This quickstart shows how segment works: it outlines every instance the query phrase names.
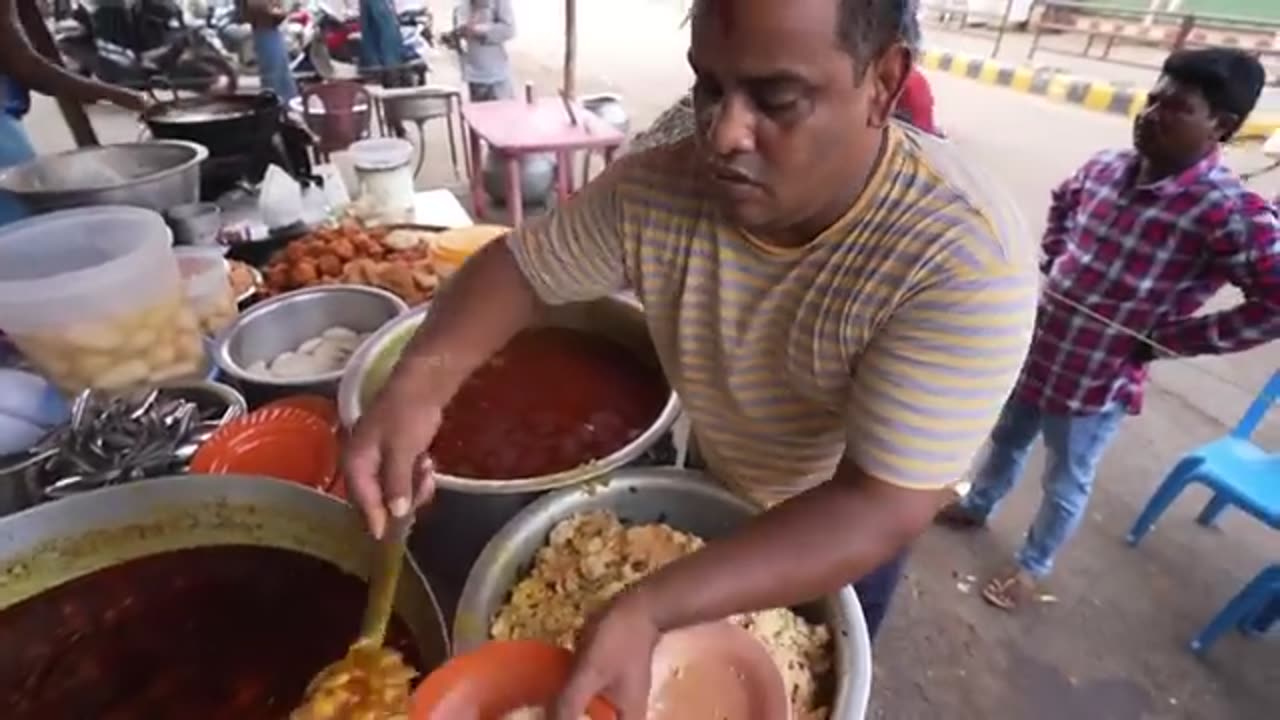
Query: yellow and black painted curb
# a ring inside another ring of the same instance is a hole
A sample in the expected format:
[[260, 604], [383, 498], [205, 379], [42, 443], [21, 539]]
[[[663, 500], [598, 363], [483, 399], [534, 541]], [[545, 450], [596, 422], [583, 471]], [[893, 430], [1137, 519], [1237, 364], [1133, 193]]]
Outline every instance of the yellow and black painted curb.
[[[1090, 110], [1134, 118], [1141, 110], [1146, 100], [1147, 88], [1137, 88], [1114, 84], [1110, 82], [1072, 75], [1052, 68], [1010, 64], [986, 58], [938, 49], [929, 49], [921, 52], [920, 63], [925, 68], [1028, 94], [1044, 97], [1052, 101], [1074, 105]], [[1280, 113], [1254, 113], [1239, 133], [1238, 138], [1264, 138], [1280, 130]]]

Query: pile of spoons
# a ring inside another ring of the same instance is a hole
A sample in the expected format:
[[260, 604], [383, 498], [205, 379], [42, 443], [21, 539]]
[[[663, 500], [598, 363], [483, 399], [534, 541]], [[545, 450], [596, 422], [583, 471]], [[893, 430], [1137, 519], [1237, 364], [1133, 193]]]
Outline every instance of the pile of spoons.
[[234, 390], [224, 385], [209, 382], [168, 385], [119, 396], [86, 389], [74, 398], [69, 419], [26, 452], [26, 457], [0, 471], [6, 473], [24, 470], [37, 500], [49, 500], [133, 480], [181, 471], [199, 446], [224, 423], [245, 413], [245, 400]]

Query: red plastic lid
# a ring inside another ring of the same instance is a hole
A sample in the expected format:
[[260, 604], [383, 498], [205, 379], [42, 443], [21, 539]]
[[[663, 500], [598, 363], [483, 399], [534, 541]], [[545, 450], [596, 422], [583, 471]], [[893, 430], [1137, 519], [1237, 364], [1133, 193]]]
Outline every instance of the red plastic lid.
[[222, 427], [199, 448], [192, 460], [190, 471], [194, 473], [259, 475], [295, 482], [326, 491], [332, 486], [337, 473], [339, 448], [335, 430], [325, 421], [308, 411], [296, 408], [264, 408], [232, 421]]
[[[470, 652], [453, 658], [430, 674], [415, 690], [410, 714], [411, 720], [431, 720], [440, 718], [471, 717], [481, 720], [499, 720], [504, 714], [526, 707], [545, 707], [552, 703], [568, 679], [573, 657], [567, 650], [539, 641], [490, 641]], [[597, 698], [588, 706], [587, 715], [592, 720], [615, 720], [617, 714], [608, 703]]]

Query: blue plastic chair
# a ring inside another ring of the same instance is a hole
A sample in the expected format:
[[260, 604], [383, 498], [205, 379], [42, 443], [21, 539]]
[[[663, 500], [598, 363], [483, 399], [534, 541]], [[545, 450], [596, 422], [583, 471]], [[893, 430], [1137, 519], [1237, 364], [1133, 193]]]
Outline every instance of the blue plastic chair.
[[1138, 517], [1128, 535], [1129, 545], [1136, 546], [1183, 490], [1193, 482], [1201, 483], [1213, 491], [1213, 497], [1197, 517], [1197, 523], [1207, 527], [1212, 526], [1223, 510], [1233, 504], [1275, 529], [1280, 529], [1280, 454], [1268, 453], [1250, 441], [1252, 434], [1280, 395], [1280, 371], [1277, 371], [1229, 435], [1199, 448], [1182, 458], [1165, 478]]
[[1225, 606], [1190, 643], [1191, 652], [1202, 656], [1220, 636], [1233, 626], [1246, 634], [1252, 635], [1265, 633], [1280, 616], [1280, 565], [1273, 565], [1263, 570], [1234, 597]]

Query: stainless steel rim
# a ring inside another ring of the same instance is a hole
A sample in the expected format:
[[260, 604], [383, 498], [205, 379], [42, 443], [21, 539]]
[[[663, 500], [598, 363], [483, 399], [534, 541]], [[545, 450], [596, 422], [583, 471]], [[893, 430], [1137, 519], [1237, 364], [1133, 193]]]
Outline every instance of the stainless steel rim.
[[[185, 172], [202, 163], [209, 155], [209, 150], [202, 145], [189, 141], [164, 139], [141, 142], [119, 143], [97, 147], [104, 148], [123, 147], [127, 148], [160, 145], [186, 148], [192, 152], [192, 157], [179, 164], [143, 178], [134, 178], [113, 184], [80, 187], [50, 191], [34, 191], [20, 193], [28, 197], [41, 197], [51, 195], [62, 195], [69, 192], [86, 193], [110, 191], [135, 186], [141, 182], [151, 182]], [[0, 185], [8, 178], [22, 169], [24, 165], [17, 165], [0, 173]], [[43, 156], [43, 160], [76, 154], [84, 153], [85, 149], [76, 149]]]
[[[451, 632], [451, 644], [456, 653], [466, 652], [489, 640], [489, 627], [492, 617], [476, 617], [486, 599], [495, 595], [495, 578], [520, 575], [527, 560], [517, 548], [542, 547], [550, 528], [544, 518], [566, 518], [580, 510], [581, 500], [601, 492], [624, 492], [668, 489], [705, 496], [748, 515], [760, 513], [759, 506], [737, 495], [702, 473], [676, 468], [644, 468], [619, 470], [600, 482], [605, 488], [591, 485], [548, 493], [524, 508], [490, 539], [473, 565], [459, 598]], [[829, 613], [835, 610], [844, 621], [844, 629], [832, 627], [837, 677], [831, 716], [833, 720], [861, 720], [865, 715], [869, 700], [873, 667], [867, 629], [858, 598], [850, 586], [846, 586], [839, 591], [825, 597], [823, 602]], [[852, 672], [857, 668], [865, 668], [866, 672]], [[508, 595], [511, 588], [502, 588]]]
[[[278, 387], [308, 387], [322, 383], [338, 381], [345, 373], [347, 367], [321, 375], [287, 379], [265, 378], [249, 373], [236, 362], [230, 352], [231, 341], [239, 330], [256, 318], [268, 313], [275, 307], [300, 297], [321, 294], [338, 290], [345, 292], [357, 292], [387, 300], [396, 310], [396, 315], [388, 320], [388, 324], [402, 316], [408, 309], [408, 305], [395, 294], [375, 287], [358, 285], [325, 285], [296, 290], [276, 296], [255, 305], [237, 318], [233, 324], [217, 336], [213, 353], [215, 362], [219, 369], [239, 381], [260, 385], [270, 385]], [[375, 334], [380, 334], [384, 327]]]
[[[469, 494], [496, 495], [514, 494], [552, 490], [580, 483], [600, 476], [621, 467], [638, 458], [674, 425], [681, 412], [681, 407], [677, 394], [672, 390], [662, 410], [646, 431], [609, 456], [559, 473], [535, 477], [504, 480], [488, 480], [472, 479], [440, 473], [435, 474], [436, 484], [446, 489]], [[350, 425], [364, 412], [361, 403], [362, 369], [367, 367], [388, 342], [404, 331], [404, 326], [426, 315], [430, 305], [417, 309], [386, 325], [365, 341], [352, 357], [339, 385], [338, 396], [339, 414], [344, 424]], [[628, 296], [619, 295], [612, 298], [639, 309], [639, 302]]]

